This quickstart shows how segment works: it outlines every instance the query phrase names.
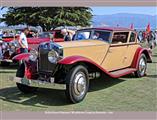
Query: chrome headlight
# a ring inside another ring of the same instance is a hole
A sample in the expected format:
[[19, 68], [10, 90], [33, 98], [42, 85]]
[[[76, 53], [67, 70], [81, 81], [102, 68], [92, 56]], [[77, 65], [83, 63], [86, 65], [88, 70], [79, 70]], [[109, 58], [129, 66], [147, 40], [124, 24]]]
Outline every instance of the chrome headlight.
[[31, 56], [30, 54], [29, 59], [32, 61], [36, 61], [38, 57], [38, 52], [37, 51], [33, 49], [33, 50], [30, 51]]
[[59, 59], [59, 55], [57, 51], [56, 53], [56, 51], [52, 49], [48, 54], [48, 59], [50, 63], [57, 63], [58, 59]]

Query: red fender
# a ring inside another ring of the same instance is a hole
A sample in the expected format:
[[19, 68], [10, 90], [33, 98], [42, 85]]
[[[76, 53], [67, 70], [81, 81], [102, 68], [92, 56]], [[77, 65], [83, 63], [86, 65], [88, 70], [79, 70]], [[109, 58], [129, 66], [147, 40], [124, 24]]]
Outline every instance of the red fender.
[[13, 57], [12, 59], [16, 61], [25, 60], [27, 61], [29, 59], [30, 53], [21, 53], [23, 54], [19, 54]]
[[110, 72], [106, 70], [99, 65], [88, 58], [87, 58], [80, 56], [69, 56], [71, 57], [67, 57], [63, 59], [58, 62], [60, 64], [68, 65], [73, 64], [79, 62], [83, 62], [92, 64], [99, 68], [101, 70], [108, 75], [114, 78], [116, 78], [116, 76], [113, 76], [113, 75], [109, 73]]
[[131, 67], [134, 68], [138, 69], [138, 63], [141, 55], [143, 52], [146, 56], [148, 64], [149, 63], [153, 62], [152, 61], [152, 57], [151, 54], [152, 54], [151, 50], [150, 50], [146, 48], [139, 47], [139, 49], [138, 47], [134, 56], [134, 58], [132, 62]]
[[25, 61], [25, 76], [27, 79], [31, 79], [34, 80], [38, 78], [37, 69], [37, 62], [27, 61]]

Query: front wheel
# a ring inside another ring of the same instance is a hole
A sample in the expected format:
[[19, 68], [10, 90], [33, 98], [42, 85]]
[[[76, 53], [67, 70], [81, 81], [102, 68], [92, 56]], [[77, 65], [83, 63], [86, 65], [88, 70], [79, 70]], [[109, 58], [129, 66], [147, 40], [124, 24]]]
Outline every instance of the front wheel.
[[76, 103], [77, 103], [83, 100], [85, 97], [88, 91], [89, 85], [88, 73], [87, 69], [83, 66], [81, 65], [79, 65], [77, 66], [70, 70], [71, 71], [67, 74], [66, 79], [66, 94], [67, 98], [71, 101], [69, 102]]
[[138, 64], [138, 70], [135, 72], [135, 76], [138, 77], [142, 77], [146, 74], [147, 66], [147, 59], [145, 55], [143, 54], [141, 54]]

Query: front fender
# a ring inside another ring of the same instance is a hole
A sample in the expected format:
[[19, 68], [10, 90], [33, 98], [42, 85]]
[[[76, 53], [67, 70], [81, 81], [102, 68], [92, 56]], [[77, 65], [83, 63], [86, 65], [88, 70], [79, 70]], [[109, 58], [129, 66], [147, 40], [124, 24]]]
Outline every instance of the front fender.
[[63, 59], [62, 59], [57, 63], [62, 64], [73, 64], [79, 62], [86, 62], [93, 63], [90, 59], [80, 56], [71, 56], [67, 57]]
[[67, 57], [63, 59], [58, 62], [59, 64], [68, 65], [69, 65], [81, 62], [88, 63], [89, 63], [95, 66], [108, 75], [112, 77], [115, 77], [108, 72], [110, 71], [108, 71], [93, 61], [88, 58], [86, 58], [82, 56], [70, 56], [68, 57]]
[[23, 54], [19, 54], [13, 57], [12, 60], [16, 61], [20, 61], [23, 60], [28, 61], [29, 60], [29, 56], [32, 54], [29, 53], [21, 53]]

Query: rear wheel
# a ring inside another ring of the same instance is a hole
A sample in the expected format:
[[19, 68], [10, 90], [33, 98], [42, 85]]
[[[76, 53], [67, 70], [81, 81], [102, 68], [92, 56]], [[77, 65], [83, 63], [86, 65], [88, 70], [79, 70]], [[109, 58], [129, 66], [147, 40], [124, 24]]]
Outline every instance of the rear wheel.
[[138, 69], [135, 73], [135, 76], [138, 77], [142, 77], [146, 74], [147, 66], [147, 59], [145, 55], [143, 54], [141, 54], [138, 65]]
[[89, 86], [88, 72], [86, 68], [84, 66], [80, 65], [77, 66], [70, 70], [71, 71], [67, 74], [66, 79], [66, 94], [67, 98], [71, 101], [69, 102], [76, 103], [77, 103], [83, 100], [85, 97], [87, 93]]
[[[37, 87], [33, 87], [25, 85], [20, 83], [16, 83], [17, 87], [21, 92], [26, 93], [34, 93], [37, 89]], [[16, 77], [20, 77], [22, 79], [26, 79], [24, 78], [25, 66], [23, 62], [19, 67], [16, 73]]]

